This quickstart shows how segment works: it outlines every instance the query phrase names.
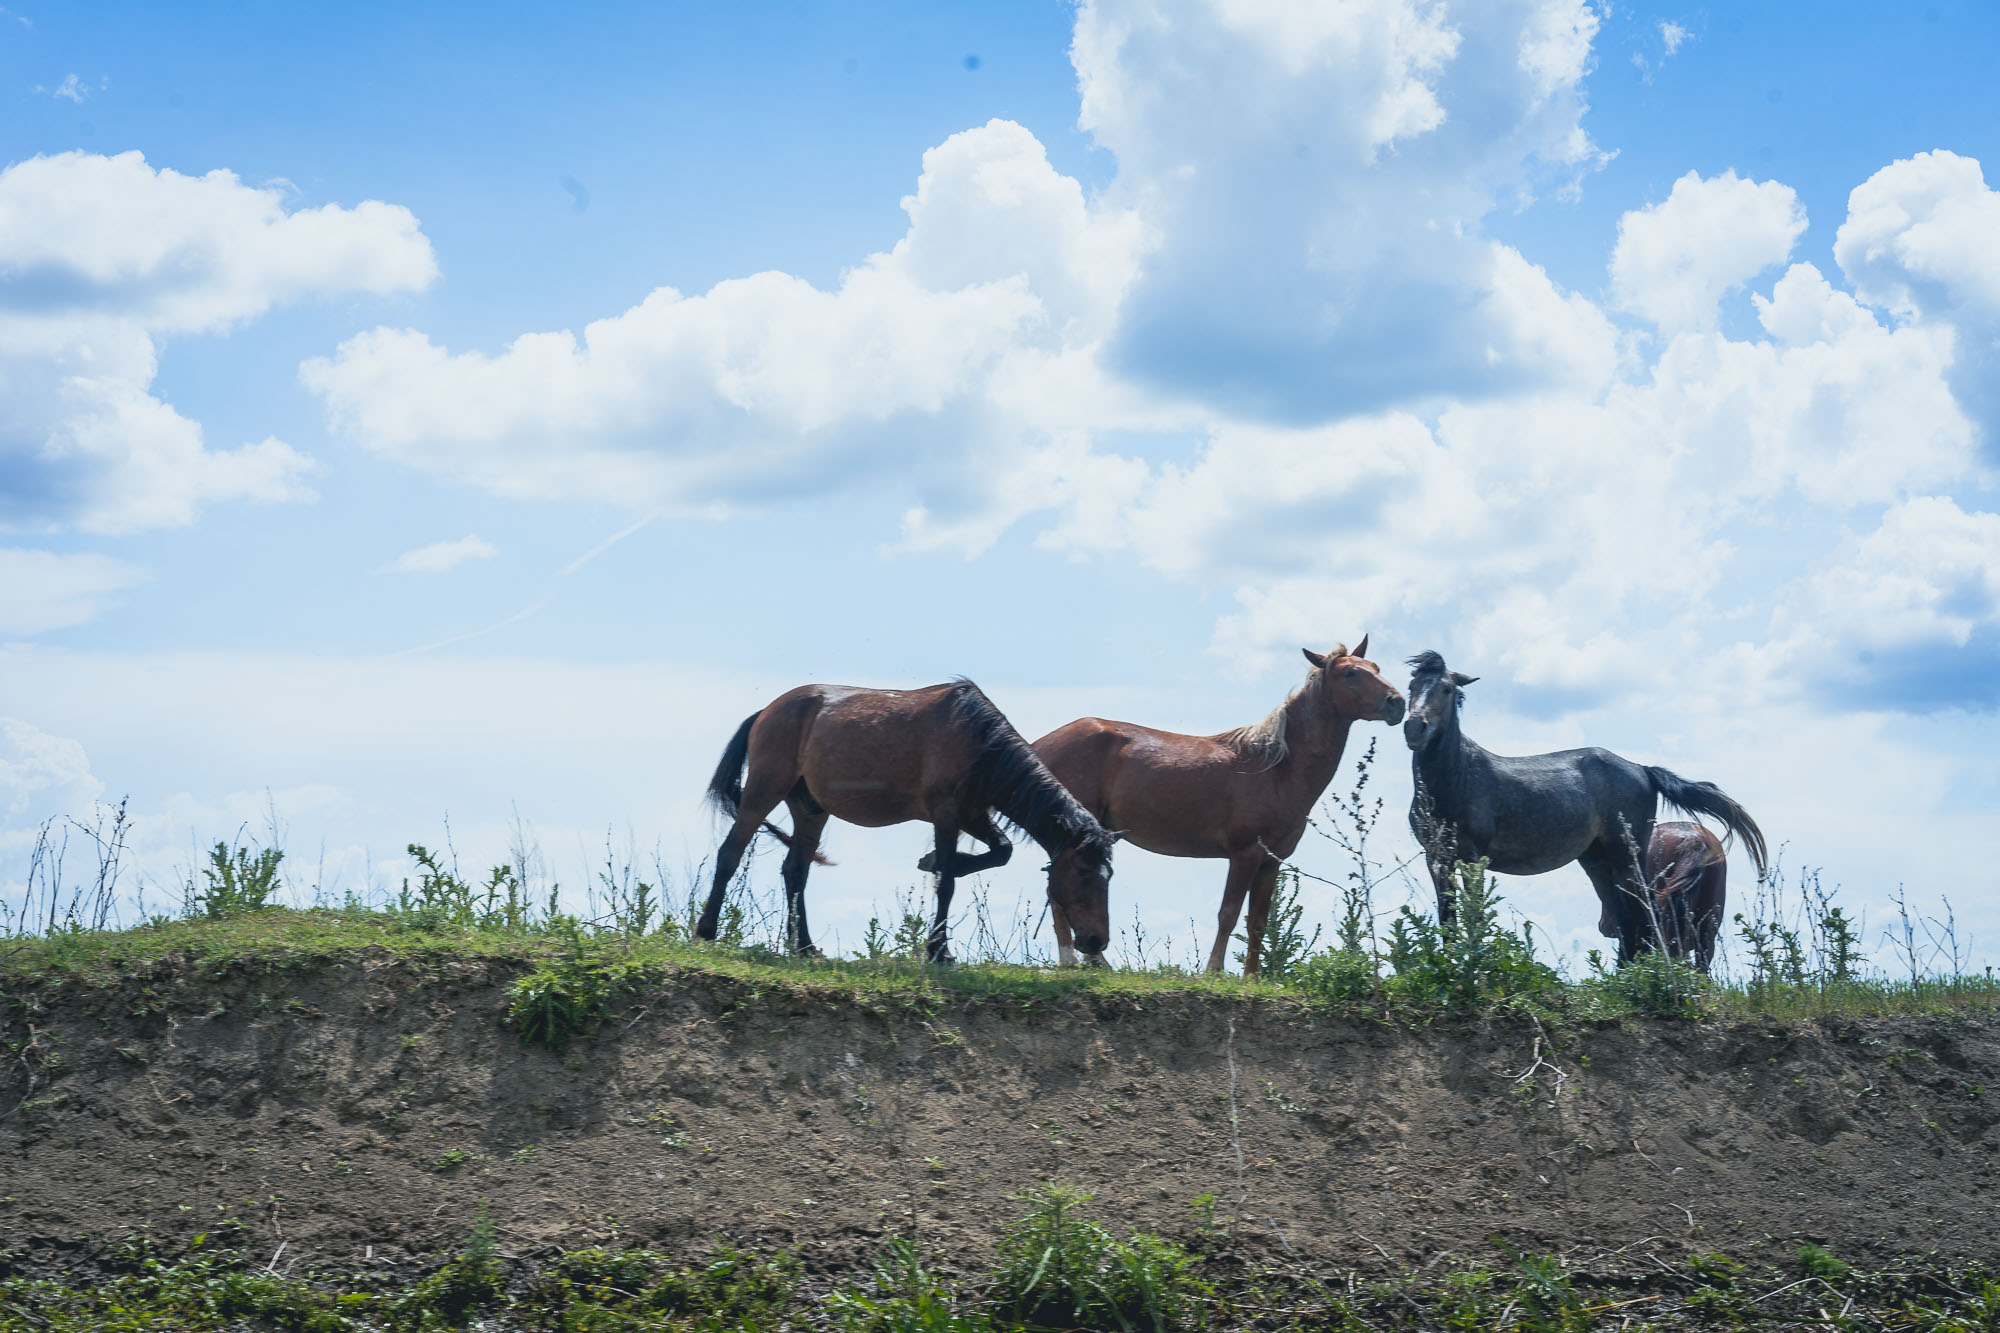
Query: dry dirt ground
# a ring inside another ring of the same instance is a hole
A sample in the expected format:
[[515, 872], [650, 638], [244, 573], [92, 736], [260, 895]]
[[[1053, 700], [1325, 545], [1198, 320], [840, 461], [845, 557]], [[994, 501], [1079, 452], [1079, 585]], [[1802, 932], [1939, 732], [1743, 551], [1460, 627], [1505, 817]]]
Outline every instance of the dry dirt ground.
[[[835, 1264], [902, 1230], [971, 1259], [1020, 1211], [1009, 1195], [1048, 1179], [1096, 1190], [1099, 1216], [1181, 1237], [1195, 1232], [1197, 1196], [1215, 1196], [1214, 1225], [1303, 1261], [1364, 1265], [1493, 1255], [1491, 1238], [1580, 1261], [1640, 1244], [1780, 1259], [1808, 1239], [1857, 1262], [1927, 1250], [1962, 1259], [2000, 1260], [2000, 1035], [1990, 1018], [1854, 1021], [1786, 1027], [1625, 1023], [1540, 1041], [1534, 1026], [1400, 1028], [1273, 1003], [1198, 996], [915, 1002], [765, 989], [686, 972], [634, 999], [615, 1021], [561, 1055], [522, 1047], [502, 1021], [511, 968], [471, 961], [430, 967], [366, 958], [195, 983], [165, 967], [102, 990], [70, 985], [8, 1026], [50, 1076], [0, 1126], [0, 1270], [68, 1267], [141, 1225], [172, 1246], [206, 1230], [313, 1265], [410, 1271], [459, 1245], [484, 1199], [507, 1252], [521, 1256], [617, 1237], [676, 1253], [722, 1237], [790, 1245]], [[0, 1074], [0, 1115], [25, 1098], [25, 1065]]]

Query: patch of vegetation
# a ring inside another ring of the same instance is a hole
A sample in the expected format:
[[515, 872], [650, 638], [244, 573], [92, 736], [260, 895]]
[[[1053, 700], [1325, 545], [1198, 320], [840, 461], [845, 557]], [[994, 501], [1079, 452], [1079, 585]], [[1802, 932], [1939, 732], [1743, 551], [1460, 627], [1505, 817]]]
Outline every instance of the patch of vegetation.
[[886, 1242], [864, 1282], [839, 1288], [829, 1297], [826, 1308], [834, 1327], [845, 1333], [994, 1333], [994, 1318], [973, 1299], [956, 1292], [947, 1280], [931, 1268], [919, 1247], [908, 1238], [896, 1237]]
[[573, 1333], [777, 1333], [786, 1328], [861, 1333], [1042, 1333], [1059, 1328], [1149, 1333], [1184, 1331], [1420, 1328], [1569, 1333], [1598, 1328], [1740, 1330], [1780, 1327], [1907, 1328], [1959, 1333], [2000, 1328], [2000, 1274], [1918, 1258], [1875, 1272], [1850, 1265], [1814, 1245], [1800, 1248], [1797, 1271], [1772, 1270], [1721, 1254], [1649, 1253], [1644, 1263], [1599, 1273], [1499, 1246], [1490, 1264], [1453, 1270], [1409, 1269], [1367, 1279], [1345, 1269], [1318, 1274], [1296, 1263], [1265, 1269], [1241, 1256], [1204, 1259], [1161, 1237], [1135, 1231], [1122, 1239], [1083, 1213], [1090, 1196], [1053, 1186], [1021, 1196], [1027, 1211], [1002, 1239], [995, 1265], [986, 1272], [954, 1272], [908, 1237], [890, 1237], [858, 1271], [811, 1276], [796, 1255], [721, 1244], [692, 1264], [640, 1247], [579, 1249], [551, 1257], [535, 1268], [503, 1259], [483, 1207], [459, 1253], [430, 1275], [399, 1289], [340, 1272], [279, 1270], [277, 1263], [197, 1241], [182, 1255], [168, 1259], [142, 1238], [101, 1259], [102, 1270], [75, 1280], [0, 1278], [0, 1333], [236, 1333], [244, 1329], [295, 1333], [423, 1333], [462, 1328]]
[[1196, 1256], [1162, 1237], [1135, 1231], [1121, 1241], [1101, 1224], [1080, 1215], [1094, 1195], [1051, 1185], [1014, 1197], [1028, 1206], [1025, 1214], [1002, 1238], [993, 1286], [993, 1302], [1012, 1323], [1033, 1327], [1111, 1329], [1167, 1333], [1186, 1326], [1195, 1303], [1208, 1289], [1191, 1272]]
[[1375, 955], [1358, 941], [1343, 938], [1339, 946], [1307, 960], [1296, 976], [1293, 987], [1302, 995], [1336, 1006], [1378, 996], [1390, 1004], [1462, 1015], [1524, 1004], [1535, 1010], [1559, 1010], [1566, 998], [1565, 982], [1555, 970], [1537, 959], [1527, 934], [1503, 926], [1494, 883], [1483, 861], [1456, 867], [1457, 909], [1451, 921], [1441, 925], [1404, 907], [1393, 922], [1383, 958], [1388, 975], [1379, 974]]
[[599, 1248], [570, 1252], [554, 1260], [528, 1286], [511, 1308], [520, 1328], [559, 1328], [576, 1333], [609, 1333], [613, 1330], [685, 1329], [695, 1333], [717, 1333], [779, 1327], [796, 1316], [802, 1303], [802, 1265], [796, 1257], [784, 1252], [759, 1254], [724, 1243], [699, 1265], [675, 1266], [656, 1252], [636, 1247], [616, 1251]]
[[209, 865], [202, 870], [202, 884], [189, 880], [185, 894], [188, 915], [219, 919], [261, 911], [270, 906], [280, 886], [279, 870], [285, 853], [277, 847], [266, 847], [255, 851], [240, 845], [234, 847], [218, 840], [209, 851]]
[[562, 918], [557, 933], [558, 953], [509, 987], [509, 1022], [518, 1030], [523, 1045], [541, 1045], [561, 1054], [574, 1034], [590, 1031], [609, 1014], [613, 1002], [636, 982], [643, 969], [628, 957], [613, 953], [585, 937], [574, 918]]
[[381, 1327], [400, 1333], [426, 1333], [433, 1328], [462, 1328], [476, 1314], [500, 1307], [506, 1300], [506, 1271], [498, 1253], [496, 1231], [484, 1201], [480, 1202], [475, 1222], [462, 1251], [435, 1273], [418, 1282], [411, 1290], [383, 1303]]
[[119, 1272], [107, 1280], [76, 1283], [18, 1278], [0, 1281], [0, 1333], [193, 1333], [246, 1327], [279, 1328], [300, 1333], [338, 1333], [387, 1326], [363, 1322], [363, 1315], [379, 1304], [372, 1297], [339, 1291], [340, 1284], [284, 1277], [261, 1271], [242, 1255], [205, 1246], [206, 1237], [198, 1236], [188, 1252], [173, 1261], [160, 1256], [146, 1239], [131, 1242], [112, 1258]]
[[[1283, 866], [1279, 870], [1262, 936], [1260, 964], [1264, 978], [1282, 984], [1291, 980], [1317, 951], [1322, 931], [1316, 924], [1308, 937], [1304, 928], [1305, 906], [1300, 900], [1300, 877], [1296, 866]], [[1245, 964], [1247, 957], [1247, 936], [1239, 932], [1233, 939], [1246, 947], [1235, 955], [1238, 965]]]

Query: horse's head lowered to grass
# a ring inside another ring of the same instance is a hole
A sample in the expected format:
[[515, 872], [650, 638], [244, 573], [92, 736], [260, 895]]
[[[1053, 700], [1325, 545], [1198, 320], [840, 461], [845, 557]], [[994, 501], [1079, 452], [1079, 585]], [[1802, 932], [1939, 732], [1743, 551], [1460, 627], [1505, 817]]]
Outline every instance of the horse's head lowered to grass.
[[1408, 660], [1414, 670], [1410, 684], [1409, 711], [1403, 726], [1405, 741], [1412, 751], [1421, 751], [1445, 737], [1455, 735], [1458, 729], [1458, 712], [1463, 700], [1462, 688], [1479, 679], [1448, 669], [1442, 656], [1434, 650], [1426, 650]]
[[1074, 947], [1087, 956], [1100, 956], [1110, 941], [1109, 883], [1112, 872], [1112, 846], [1123, 834], [1111, 831], [1084, 837], [1055, 856], [1048, 868], [1048, 892], [1051, 903], [1061, 910], [1074, 933]]
[[1352, 651], [1339, 645], [1324, 655], [1302, 648], [1303, 654], [1316, 670], [1316, 679], [1312, 684], [1319, 692], [1322, 707], [1331, 714], [1362, 720], [1379, 720], [1392, 726], [1402, 720], [1405, 710], [1405, 696], [1381, 676], [1377, 664], [1367, 659], [1368, 636], [1364, 635]]

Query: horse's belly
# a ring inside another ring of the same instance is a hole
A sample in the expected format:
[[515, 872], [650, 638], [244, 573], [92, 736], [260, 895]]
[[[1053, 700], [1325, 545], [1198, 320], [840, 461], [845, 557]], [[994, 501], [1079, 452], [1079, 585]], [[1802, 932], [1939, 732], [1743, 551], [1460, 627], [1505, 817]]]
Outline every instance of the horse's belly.
[[831, 815], [847, 822], [866, 827], [881, 827], [923, 818], [923, 812], [915, 808], [907, 795], [897, 784], [885, 779], [858, 777], [822, 777], [818, 782], [807, 782], [813, 798]]
[[1227, 848], [1217, 843], [1214, 839], [1199, 836], [1187, 831], [1158, 828], [1138, 829], [1126, 830], [1126, 839], [1143, 850], [1160, 855], [1184, 858], [1220, 858], [1228, 856]]
[[1554, 846], [1544, 844], [1526, 845], [1514, 843], [1503, 836], [1495, 838], [1486, 853], [1490, 868], [1494, 873], [1513, 876], [1534, 876], [1555, 871], [1575, 861], [1587, 848], [1587, 844], [1571, 847], [1566, 843]]
[[830, 709], [816, 720], [801, 753], [801, 774], [812, 797], [832, 816], [865, 827], [880, 827], [926, 817], [922, 791], [927, 757], [913, 741], [912, 728], [895, 718], [849, 709]]

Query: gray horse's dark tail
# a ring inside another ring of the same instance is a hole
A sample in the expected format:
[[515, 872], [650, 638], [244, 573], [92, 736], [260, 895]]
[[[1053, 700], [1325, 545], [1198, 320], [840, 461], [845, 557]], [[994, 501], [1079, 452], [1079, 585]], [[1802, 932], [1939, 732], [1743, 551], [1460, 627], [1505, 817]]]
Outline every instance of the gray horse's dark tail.
[[1671, 805], [1688, 814], [1711, 816], [1721, 822], [1731, 835], [1741, 838], [1760, 876], [1766, 873], [1768, 866], [1768, 851], [1765, 837], [1756, 823], [1742, 806], [1713, 783], [1689, 781], [1664, 768], [1648, 766], [1644, 769], [1657, 794]]
[[[752, 728], [762, 715], [762, 709], [743, 721], [726, 747], [707, 789], [707, 800], [726, 818], [733, 821], [739, 812], [742, 798], [742, 775], [747, 759]], [[791, 835], [766, 820], [761, 827], [789, 849], [792, 845]], [[813, 859], [816, 864], [830, 866], [834, 864], [823, 852], [815, 851]]]

